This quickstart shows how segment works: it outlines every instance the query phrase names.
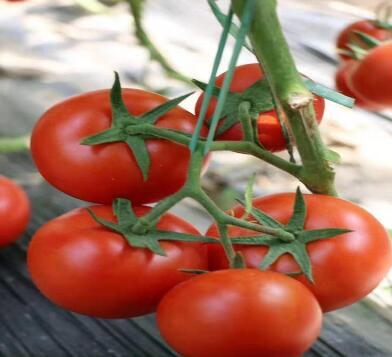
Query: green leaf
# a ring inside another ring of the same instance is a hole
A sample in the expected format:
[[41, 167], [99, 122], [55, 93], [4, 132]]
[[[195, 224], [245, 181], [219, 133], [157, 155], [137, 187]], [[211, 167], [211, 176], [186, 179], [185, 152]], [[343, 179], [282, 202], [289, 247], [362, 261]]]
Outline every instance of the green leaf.
[[294, 205], [293, 214], [290, 219], [289, 224], [288, 222], [287, 227], [295, 231], [302, 230], [304, 226], [307, 212], [306, 206], [303, 195], [302, 194], [299, 187], [298, 189], [297, 187]]
[[140, 118], [143, 122], [152, 124], [156, 123], [157, 120], [165, 114], [177, 106], [185, 99], [194, 93], [192, 92], [174, 99], [170, 100], [142, 115]]
[[[217, 130], [216, 135], [220, 135], [224, 133], [231, 128], [236, 124], [239, 123], [238, 116], [239, 115], [233, 114], [228, 114], [224, 120], [222, 120], [222, 123], [223, 123]], [[225, 112], [222, 112], [222, 119], [223, 119], [226, 114]]]
[[243, 213], [242, 219], [246, 219], [249, 215], [252, 209], [253, 205], [253, 188], [255, 181], [256, 177], [256, 173], [253, 173], [249, 179], [247, 183], [246, 189], [245, 192], [245, 207], [244, 205], [245, 210], [244, 215]]
[[231, 237], [231, 240], [234, 245], [238, 244], [239, 245], [264, 245], [269, 246], [272, 242], [277, 240], [277, 238], [273, 236], [269, 235], [262, 235], [260, 236], [252, 236], [246, 237], [248, 236], [235, 237]]
[[279, 257], [288, 252], [288, 248], [287, 246], [277, 245], [272, 245], [274, 246], [270, 246], [270, 247], [267, 254], [266, 255], [263, 259], [259, 267], [261, 270], [265, 270], [269, 268]]
[[273, 98], [269, 83], [268, 83], [267, 79], [263, 79], [257, 81], [251, 86], [244, 91], [239, 94], [240, 99], [238, 100], [239, 102], [248, 101], [251, 103], [251, 113], [258, 115], [260, 113], [268, 111], [274, 109], [275, 105], [274, 106]]
[[378, 20], [377, 22], [376, 20], [376, 26], [379, 28], [388, 30], [392, 30], [392, 23], [390, 23]]
[[290, 245], [294, 248], [290, 253], [295, 259], [295, 260], [298, 264], [300, 266], [301, 270], [309, 281], [314, 284], [314, 280], [313, 278], [311, 262], [305, 245], [298, 242], [294, 242]]
[[364, 58], [368, 53], [368, 51], [357, 45], [351, 43], [346, 46], [353, 52], [354, 56], [355, 59], [360, 60]]
[[112, 128], [107, 130], [106, 130], [90, 136], [86, 138], [84, 138], [81, 142], [82, 145], [97, 145], [106, 143], [117, 142], [123, 141], [127, 136], [123, 131], [122, 129], [116, 128]]
[[352, 232], [352, 231], [348, 229], [332, 228], [326, 228], [324, 229], [310, 230], [304, 231], [298, 234], [298, 239], [304, 242], [305, 243], [307, 243], [324, 239], [333, 238], [340, 235]]
[[[192, 79], [192, 82], [199, 88], [204, 91], [206, 90], [207, 86], [207, 84], [198, 80], [194, 79]], [[214, 86], [212, 91], [212, 95], [216, 97], [219, 95], [220, 89], [219, 87]]]
[[[312, 93], [339, 104], [346, 107], [350, 108], [354, 107], [355, 100], [354, 99], [336, 91], [325, 86], [319, 83], [317, 83], [307, 79], [305, 79], [304, 82], [307, 87]], [[343, 54], [347, 55], [346, 53]]]
[[371, 49], [380, 45], [381, 43], [382, 42], [373, 37], [363, 32], [354, 30], [353, 32], [359, 40], [360, 40], [367, 46]]
[[179, 269], [180, 272], [188, 273], [193, 274], [199, 275], [211, 272], [207, 270], [197, 269]]
[[174, 232], [162, 231], [158, 230], [154, 230], [148, 233], [148, 237], [149, 237], [154, 240], [175, 241], [189, 242], [202, 243], [219, 243], [219, 240], [216, 239], [203, 236], [190, 235], [190, 234]]
[[131, 202], [126, 199], [118, 198], [113, 201], [113, 211], [120, 225], [132, 224], [136, 223], [138, 218], [137, 217], [133, 211]]
[[[222, 26], [224, 26], [226, 18], [226, 15], [222, 13], [222, 12], [217, 5], [215, 1], [217, 0], [208, 0], [208, 3], [214, 15], [218, 21], [221, 25]], [[235, 38], [237, 38], [239, 31], [239, 30], [238, 26], [233, 23], [232, 22], [230, 29], [230, 34]], [[245, 42], [244, 42], [243, 46], [248, 49], [251, 53], [254, 53], [252, 47]]]
[[143, 138], [136, 136], [127, 136], [126, 142], [132, 151], [135, 158], [142, 173], [145, 182], [148, 178], [148, 173], [150, 165], [150, 159], [149, 154], [146, 143]]
[[125, 105], [122, 98], [121, 87], [119, 76], [117, 72], [115, 72], [115, 80], [111, 90], [110, 96], [111, 100], [112, 118], [112, 127], [122, 127], [125, 119], [132, 118]]
[[242, 253], [240, 252], [236, 252], [234, 257], [233, 264], [233, 268], [236, 269], [242, 269], [246, 268], [246, 265], [244, 257]]
[[121, 232], [121, 230], [119, 226], [115, 223], [101, 218], [96, 215], [90, 208], [86, 208], [86, 209], [92, 218], [98, 223], [107, 228], [116, 232], [122, 233]]
[[[276, 228], [285, 228], [285, 226], [273, 218], [261, 211], [253, 207], [251, 210], [251, 214], [260, 224], [265, 225], [269, 227]], [[245, 206], [245, 202], [241, 199], [238, 198], [237, 201], [244, 206]]]
[[154, 253], [161, 256], [167, 256], [166, 252], [164, 251], [159, 242], [159, 241], [152, 239], [151, 240], [149, 236], [147, 236], [144, 241], [144, 248], [147, 248]]
[[325, 154], [326, 159], [332, 163], [339, 164], [341, 163], [341, 156], [337, 152], [327, 148], [326, 147]]

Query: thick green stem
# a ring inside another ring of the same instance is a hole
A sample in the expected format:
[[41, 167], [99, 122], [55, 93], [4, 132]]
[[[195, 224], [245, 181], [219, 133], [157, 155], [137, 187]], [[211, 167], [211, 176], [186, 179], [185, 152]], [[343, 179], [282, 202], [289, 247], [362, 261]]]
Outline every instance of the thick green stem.
[[25, 136], [10, 138], [0, 138], [0, 153], [6, 153], [24, 151], [29, 150], [30, 138], [29, 134]]
[[[301, 180], [312, 192], [331, 195], [336, 195], [334, 184], [334, 172], [327, 159], [327, 150], [321, 139], [313, 107], [313, 98], [298, 72], [284, 36], [277, 15], [277, 0], [263, 0], [256, 3], [249, 36], [255, 51], [270, 84], [272, 92], [282, 107], [288, 122], [289, 127], [295, 139], [297, 147], [303, 163], [303, 170], [301, 176]], [[240, 17], [246, 0], [232, 0], [233, 9]]]
[[149, 52], [151, 58], [159, 63], [169, 77], [179, 80], [188, 84], [192, 84], [191, 83], [190, 79], [175, 70], [169, 62], [161, 53], [155, 45], [149, 38], [147, 34], [144, 29], [142, 22], [142, 16], [145, 0], [125, 0], [128, 2], [133, 16], [135, 29], [135, 34], [140, 44], [146, 48]]

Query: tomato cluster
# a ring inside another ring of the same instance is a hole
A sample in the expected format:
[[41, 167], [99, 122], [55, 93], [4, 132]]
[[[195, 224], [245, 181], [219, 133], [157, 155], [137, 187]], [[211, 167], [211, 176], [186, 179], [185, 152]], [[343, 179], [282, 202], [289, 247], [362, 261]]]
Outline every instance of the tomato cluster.
[[[391, 266], [392, 252], [387, 232], [376, 219], [357, 205], [334, 197], [286, 193], [254, 199], [251, 210], [247, 215], [242, 204], [229, 211], [232, 216], [280, 229], [294, 238], [289, 242], [274, 236], [265, 237], [254, 231], [229, 225], [228, 234], [244, 264], [240, 269], [230, 268], [219, 239], [221, 231], [213, 224], [203, 236], [191, 223], [166, 212], [151, 223], [142, 219], [155, 210], [146, 204], [159, 201], [180, 190], [186, 182], [191, 154], [187, 147], [176, 142], [150, 136], [143, 130], [151, 126], [187, 137], [196, 129], [197, 117], [158, 94], [134, 89], [122, 89], [116, 81], [113, 89], [87, 93], [61, 102], [45, 112], [34, 128], [31, 145], [33, 158], [41, 174], [52, 184], [69, 195], [98, 204], [89, 207], [76, 209], [48, 222], [37, 231], [28, 247], [28, 265], [31, 276], [38, 289], [53, 302], [66, 309], [90, 316], [105, 318], [130, 318], [157, 311], [158, 326], [163, 337], [181, 355], [192, 357], [283, 356], [299, 356], [308, 349], [320, 333], [323, 312], [349, 305], [362, 298], [378, 284]], [[282, 125], [271, 102], [271, 93], [263, 92], [262, 110], [253, 91], [263, 86], [264, 74], [257, 63], [236, 67], [229, 97], [231, 105], [239, 98], [245, 98], [256, 107], [252, 117], [256, 125], [260, 147], [270, 151], [282, 151], [287, 145]], [[235, 141], [244, 140], [242, 130], [234, 111], [227, 110], [221, 119], [216, 140]], [[205, 136], [217, 101], [211, 99], [201, 136]], [[315, 96], [314, 107], [318, 122], [322, 119], [325, 99]], [[200, 95], [195, 112], [199, 115], [204, 93]], [[216, 80], [217, 90], [225, 77], [223, 73]]]
[[392, 78], [391, 66], [392, 58], [392, 43], [389, 41], [392, 37], [391, 27], [377, 21], [363, 20], [354, 23], [343, 30], [338, 37], [336, 45], [340, 52], [339, 55], [342, 62], [336, 74], [336, 86], [339, 91], [346, 95], [355, 98], [357, 106], [374, 111], [392, 108], [392, 90], [390, 85]]

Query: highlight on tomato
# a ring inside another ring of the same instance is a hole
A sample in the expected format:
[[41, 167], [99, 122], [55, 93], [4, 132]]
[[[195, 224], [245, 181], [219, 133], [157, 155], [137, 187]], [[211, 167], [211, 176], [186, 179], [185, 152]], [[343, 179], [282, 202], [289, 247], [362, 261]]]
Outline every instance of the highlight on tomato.
[[[392, 265], [392, 253], [391, 242], [387, 232], [380, 222], [363, 208], [351, 202], [335, 197], [312, 194], [307, 194], [303, 196], [306, 207], [303, 217], [297, 220], [305, 229], [298, 228], [292, 229], [298, 239], [290, 243], [281, 241], [271, 236], [269, 240], [269, 247], [265, 245], [246, 245], [245, 237], [257, 236], [256, 232], [237, 227], [230, 226], [227, 234], [231, 237], [238, 237], [235, 246], [236, 251], [240, 251], [244, 257], [246, 264], [249, 268], [258, 268], [268, 261], [268, 269], [285, 274], [294, 274], [294, 278], [304, 284], [316, 297], [324, 311], [331, 311], [351, 304], [361, 299], [371, 292], [387, 274]], [[272, 224], [283, 229], [291, 222], [295, 224], [295, 219], [291, 218], [298, 209], [293, 209], [296, 195], [292, 193], [282, 193], [254, 199], [252, 213], [247, 219]], [[208, 249], [210, 270], [227, 269], [227, 260], [220, 245], [209, 244]], [[237, 205], [230, 211], [236, 218], [244, 215], [244, 206]], [[335, 238], [333, 233], [328, 235], [319, 231], [327, 228], [335, 228], [344, 229]], [[205, 234], [211, 237], [219, 237], [219, 232], [213, 224]], [[312, 269], [313, 283], [306, 278], [303, 270]], [[298, 264], [302, 261], [304, 269]], [[266, 222], [265, 213], [269, 218]], [[307, 263], [307, 253], [310, 259]]]
[[[180, 269], [198, 269], [205, 270], [207, 266], [206, 248], [202, 243], [162, 240], [159, 246], [155, 238], [158, 233], [165, 235], [169, 238], [177, 233], [192, 235], [200, 234], [195, 227], [177, 216], [168, 213], [162, 216], [157, 224], [157, 232], [141, 236], [123, 235], [100, 224], [93, 217], [111, 226], [118, 221], [122, 224], [122, 217], [131, 216], [131, 212], [117, 213], [117, 220], [110, 205], [89, 206], [90, 213], [84, 208], [76, 209], [47, 223], [39, 229], [33, 237], [28, 249], [27, 263], [33, 281], [41, 292], [51, 301], [66, 309], [90, 316], [105, 318], [129, 318], [153, 312], [165, 293], [179, 283], [192, 277], [192, 274], [180, 271]], [[135, 216], [146, 215], [152, 208], [145, 206], [133, 207]], [[146, 248], [150, 245], [161, 253], [157, 254]]]
[[[258, 140], [264, 148], [272, 152], [283, 151], [286, 147], [286, 140], [282, 131], [282, 127], [279, 121], [276, 110], [273, 109], [273, 105], [267, 110], [263, 110], [263, 103], [259, 104], [260, 100], [256, 86], [259, 85], [262, 89], [262, 81], [265, 77], [259, 63], [252, 63], [243, 65], [237, 66], [234, 72], [232, 81], [230, 87], [230, 91], [235, 94], [228, 95], [225, 108], [227, 116], [219, 121], [217, 140], [226, 140], [239, 141], [243, 139], [242, 127], [238, 120], [234, 117], [238, 114], [238, 101], [244, 101], [248, 100], [254, 107], [251, 111], [256, 111], [258, 132]], [[314, 107], [318, 123], [320, 123], [324, 114], [325, 102], [323, 98], [316, 95], [314, 97]], [[217, 99], [212, 97], [209, 104], [206, 115], [207, 122], [211, 119], [216, 107]], [[198, 99], [195, 108], [195, 112], [197, 116], [200, 114], [201, 106], [205, 94], [201, 94]], [[223, 73], [216, 78], [215, 85], [219, 88], [223, 83], [226, 73]], [[225, 128], [224, 132], [220, 133], [221, 128]], [[239, 100], [238, 94], [242, 95]], [[231, 124], [227, 125], [229, 119]], [[230, 100], [232, 102], [232, 109]]]
[[293, 357], [302, 355], [314, 342], [320, 333], [322, 314], [318, 302], [307, 288], [292, 278], [273, 272], [265, 272], [255, 269], [231, 269], [200, 275], [176, 286], [165, 295], [157, 308], [157, 322], [161, 334], [168, 344], [182, 356], [193, 357], [214, 357], [218, 356], [231, 357], [247, 356], [268, 357], [280, 356]]
[[29, 198], [23, 189], [11, 179], [0, 175], [0, 247], [6, 246], [17, 240], [26, 229], [30, 219], [31, 211]]
[[[110, 203], [116, 198], [120, 197], [129, 199], [135, 204], [156, 202], [179, 190], [185, 183], [190, 156], [189, 148], [163, 139], [146, 139], [141, 135], [128, 135], [127, 130], [138, 128], [144, 124], [152, 124], [157, 127], [175, 130], [188, 134], [193, 133], [197, 119], [194, 115], [177, 105], [185, 96], [169, 101], [161, 95], [137, 89], [121, 89], [117, 74], [116, 81], [111, 91], [103, 90], [87, 93], [70, 98], [54, 106], [44, 113], [35, 126], [32, 134], [31, 145], [32, 156], [39, 171], [48, 182], [65, 193], [82, 200], [97, 203]], [[208, 130], [204, 127], [201, 133], [206, 136]]]

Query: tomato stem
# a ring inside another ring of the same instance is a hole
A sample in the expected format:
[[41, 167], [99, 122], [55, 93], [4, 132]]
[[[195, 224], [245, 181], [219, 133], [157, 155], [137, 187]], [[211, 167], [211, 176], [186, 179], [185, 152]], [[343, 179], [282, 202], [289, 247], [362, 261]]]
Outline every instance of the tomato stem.
[[[295, 238], [293, 234], [282, 229], [268, 227], [260, 224], [247, 221], [230, 215], [220, 209], [215, 203], [204, 191], [201, 186], [200, 178], [204, 160], [204, 145], [199, 145], [192, 154], [188, 172], [188, 179], [182, 188], [176, 193], [159, 202], [149, 213], [144, 216], [139, 218], [137, 223], [133, 226], [132, 231], [135, 233], [141, 234], [153, 226], [162, 215], [179, 202], [186, 198], [191, 198], [197, 202], [213, 217], [217, 224], [224, 233], [227, 229], [227, 225], [231, 225], [275, 236], [280, 239], [287, 242], [293, 241]], [[223, 246], [231, 267], [235, 265], [235, 259], [236, 255], [231, 240], [227, 238], [220, 241]]]
[[[336, 190], [334, 186], [334, 172], [327, 159], [328, 151], [321, 138], [313, 107], [313, 96], [309, 91], [296, 68], [294, 60], [291, 54], [277, 15], [277, 0], [263, 0], [256, 3], [249, 36], [255, 51], [270, 84], [272, 92], [278, 103], [280, 103], [288, 121], [288, 125], [295, 139], [300, 157], [303, 163], [302, 173], [300, 179], [312, 192], [331, 195], [336, 195]], [[240, 18], [247, 0], [232, 0], [234, 11]]]
[[239, 106], [238, 111], [239, 109], [239, 119], [241, 123], [243, 131], [245, 141], [254, 142], [254, 134], [252, 124], [252, 119], [249, 112], [251, 106], [249, 102], [242, 102]]
[[30, 135], [24, 135], [26, 136], [15, 137], [7, 138], [9, 137], [1, 138], [0, 139], [0, 153], [7, 153], [23, 151], [29, 150], [30, 139]]
[[133, 17], [135, 30], [135, 35], [141, 45], [145, 47], [148, 51], [151, 58], [152, 59], [159, 63], [169, 77], [170, 77], [188, 84], [191, 84], [191, 80], [187, 77], [175, 70], [169, 62], [161, 53], [155, 45], [150, 39], [144, 29], [142, 22], [142, 16], [145, 0], [126, 0], [129, 4], [131, 12]]
[[[251, 155], [260, 159], [286, 172], [299, 179], [301, 178], [302, 172], [302, 166], [296, 164], [288, 161], [264, 149], [254, 142], [246, 141], [214, 141], [211, 146], [210, 151], [231, 151]], [[185, 134], [171, 130], [157, 127], [147, 124], [142, 124], [144, 125], [130, 126], [126, 129], [129, 134], [138, 134], [165, 139], [187, 146], [188, 146], [191, 141], [191, 137]], [[203, 140], [199, 140], [198, 145], [204, 145], [205, 141]]]

